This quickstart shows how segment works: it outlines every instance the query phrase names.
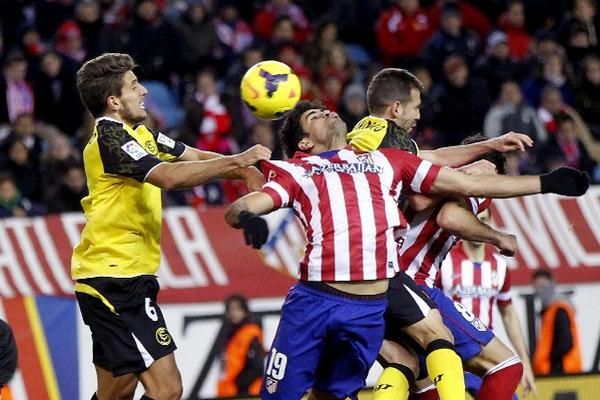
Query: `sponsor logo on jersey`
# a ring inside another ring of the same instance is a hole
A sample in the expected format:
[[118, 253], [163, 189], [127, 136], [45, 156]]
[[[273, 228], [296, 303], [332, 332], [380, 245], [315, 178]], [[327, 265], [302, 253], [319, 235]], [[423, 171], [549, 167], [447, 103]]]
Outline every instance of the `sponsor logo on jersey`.
[[172, 341], [171, 337], [166, 328], [165, 327], [161, 327], [156, 330], [155, 336], [158, 343], [164, 346], [165, 346], [169, 345]]
[[133, 140], [130, 141], [121, 146], [122, 150], [126, 152], [133, 160], [137, 161], [147, 155], [148, 153], [137, 141]]
[[158, 143], [163, 145], [172, 149], [175, 147], [175, 141], [167, 136], [161, 133], [159, 133], [157, 139], [157, 141]]
[[276, 392], [278, 387], [278, 381], [270, 377], [266, 377], [265, 382], [265, 387], [268, 393], [272, 394]]

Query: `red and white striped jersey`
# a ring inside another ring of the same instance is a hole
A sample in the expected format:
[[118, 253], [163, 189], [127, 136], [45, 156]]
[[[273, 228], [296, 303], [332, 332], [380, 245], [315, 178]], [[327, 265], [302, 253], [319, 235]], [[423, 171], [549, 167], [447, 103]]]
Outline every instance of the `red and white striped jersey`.
[[472, 311], [482, 322], [492, 329], [492, 322], [493, 308], [496, 303], [501, 306], [511, 304], [512, 300], [510, 289], [511, 285], [510, 273], [504, 258], [495, 252], [491, 245], [486, 245], [484, 262], [475, 263], [468, 259], [461, 242], [449, 253], [442, 265], [439, 283], [442, 290], [455, 301], [459, 302]]
[[[436, 222], [437, 216], [444, 203], [442, 202], [423, 211], [417, 212], [409, 208], [405, 213], [410, 228], [405, 234], [400, 252], [401, 258], [401, 267], [417, 284], [423, 284], [433, 287], [441, 264], [445, 257], [457, 240], [455, 236], [441, 228]], [[467, 202], [475, 215], [479, 214], [489, 207], [492, 199], [472, 198], [467, 198]]]
[[399, 270], [398, 244], [395, 239], [398, 230], [406, 227], [406, 220], [398, 208], [397, 203], [401, 191], [408, 188], [416, 192], [428, 192], [439, 172], [440, 168], [405, 151], [393, 149], [384, 149], [367, 153], [358, 152], [350, 149], [343, 149], [312, 156], [298, 152], [294, 158], [287, 161], [273, 161], [263, 162], [263, 168], [267, 181], [262, 190], [271, 196], [276, 208], [291, 207], [306, 230], [307, 242], [304, 256], [300, 263], [299, 279], [311, 281], [348, 281], [377, 280], [393, 277]]

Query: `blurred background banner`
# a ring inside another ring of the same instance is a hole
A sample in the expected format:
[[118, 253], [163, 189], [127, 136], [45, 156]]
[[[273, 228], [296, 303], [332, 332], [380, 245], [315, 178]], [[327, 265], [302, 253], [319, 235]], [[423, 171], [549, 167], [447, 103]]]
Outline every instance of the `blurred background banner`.
[[[242, 233], [225, 225], [223, 207], [200, 210], [190, 207], [165, 209], [163, 223], [163, 258], [159, 274], [161, 285], [160, 303], [169, 328], [179, 347], [176, 356], [182, 372], [185, 400], [215, 397], [215, 383], [219, 375], [218, 360], [214, 351], [222, 324], [223, 300], [232, 293], [241, 293], [250, 299], [250, 307], [264, 331], [264, 342], [267, 348], [274, 335], [285, 294], [294, 281], [295, 269], [302, 254], [304, 239], [300, 223], [288, 209], [267, 216], [272, 235], [261, 253], [245, 245]], [[85, 219], [80, 213], [69, 213], [45, 217], [4, 219], [0, 221], [0, 315], [13, 326], [21, 356], [19, 372], [11, 385], [16, 399], [88, 399], [93, 391], [95, 380], [91, 359], [91, 339], [86, 326], [82, 323], [73, 295], [69, 269], [72, 245], [77, 242]], [[523, 327], [532, 316], [533, 308], [527, 309], [527, 295], [532, 291], [527, 285], [533, 271], [545, 267], [551, 268], [564, 291], [569, 291], [580, 323], [584, 370], [597, 369], [600, 326], [597, 310], [591, 306], [597, 302], [600, 273], [600, 188], [593, 187], [583, 198], [571, 199], [555, 196], [531, 196], [527, 198], [495, 201], [494, 218], [499, 228], [518, 234], [519, 254], [511, 263], [515, 302]], [[498, 328], [498, 337], [505, 339], [504, 332]], [[375, 366], [370, 378], [374, 377], [379, 367]]]

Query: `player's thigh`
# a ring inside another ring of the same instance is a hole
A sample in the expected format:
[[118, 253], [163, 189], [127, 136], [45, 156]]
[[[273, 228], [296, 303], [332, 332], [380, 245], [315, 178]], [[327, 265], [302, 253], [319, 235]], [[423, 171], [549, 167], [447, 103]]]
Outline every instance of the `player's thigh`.
[[144, 386], [147, 395], [153, 398], [159, 399], [166, 398], [172, 398], [178, 394], [181, 395], [182, 389], [181, 376], [176, 364], [174, 355], [172, 353], [153, 362], [146, 370], [139, 374], [139, 379]]
[[375, 300], [355, 299], [342, 299], [332, 315], [326, 346], [317, 371], [315, 389], [341, 399], [348, 397], [354, 398], [359, 390], [365, 386], [365, 381], [369, 371], [376, 359], [382, 344], [385, 329], [383, 317], [387, 303], [385, 299]]
[[261, 399], [274, 400], [292, 400], [299, 399], [314, 385], [316, 372], [320, 358], [325, 347], [330, 313], [334, 305], [315, 291], [298, 284], [291, 289], [284, 303], [277, 331], [268, 355], [265, 366], [265, 372], [260, 395]]
[[466, 362], [466, 369], [480, 376], [492, 368], [513, 357], [514, 357], [514, 353], [498, 338], [494, 337], [488, 344], [484, 346], [480, 352]]
[[461, 304], [452, 300], [445, 295], [439, 289], [431, 288], [424, 288], [426, 292], [435, 303], [442, 317], [443, 323], [452, 333], [454, 340], [455, 349], [463, 361], [468, 360], [480, 353], [485, 345], [491, 342], [494, 337], [494, 333], [485, 326], [471, 311]]
[[403, 331], [417, 342], [421, 348], [426, 349], [428, 344], [434, 340], [441, 339], [453, 343], [453, 336], [449, 329], [444, 325], [443, 320], [438, 310], [432, 309], [425, 318], [418, 322], [402, 329]]
[[96, 365], [97, 384], [98, 384], [96, 393], [99, 400], [110, 400], [114, 399], [121, 400], [129, 400], [133, 399], [138, 380], [134, 374], [129, 374], [116, 377], [109, 371]]

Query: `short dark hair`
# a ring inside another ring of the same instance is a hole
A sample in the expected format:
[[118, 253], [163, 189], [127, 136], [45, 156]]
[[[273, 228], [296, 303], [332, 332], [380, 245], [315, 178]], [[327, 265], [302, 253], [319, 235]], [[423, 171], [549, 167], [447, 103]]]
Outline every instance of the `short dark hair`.
[[[492, 163], [496, 166], [497, 173], [501, 175], [506, 174], [506, 157], [501, 153], [497, 151], [492, 151], [485, 154], [478, 159], [482, 160], [486, 160]], [[474, 134], [464, 139], [460, 144], [464, 145], [481, 142], [489, 139], [481, 134]]]
[[548, 270], [546, 269], [542, 269], [535, 271], [532, 275], [531, 281], [532, 280], [534, 280], [538, 278], [545, 278], [554, 281], [554, 277], [552, 273]]
[[380, 114], [391, 104], [396, 101], [400, 101], [403, 105], [409, 102], [412, 88], [418, 89], [421, 94], [424, 90], [423, 85], [416, 76], [404, 69], [394, 68], [385, 68], [376, 74], [372, 79], [367, 90], [367, 103], [370, 114]]
[[123, 79], [126, 72], [134, 69], [136, 65], [132, 57], [127, 54], [117, 53], [105, 53], [97, 57], [86, 62], [77, 72], [77, 87], [82, 101], [85, 106], [90, 112], [95, 119], [101, 116], [106, 112], [106, 99], [110, 96], [120, 96], [123, 85]]
[[280, 131], [280, 138], [286, 155], [290, 158], [299, 150], [298, 143], [307, 135], [302, 128], [300, 121], [301, 116], [307, 111], [311, 109], [327, 109], [318, 101], [304, 101], [304, 100], [297, 103], [295, 107], [287, 113]]

